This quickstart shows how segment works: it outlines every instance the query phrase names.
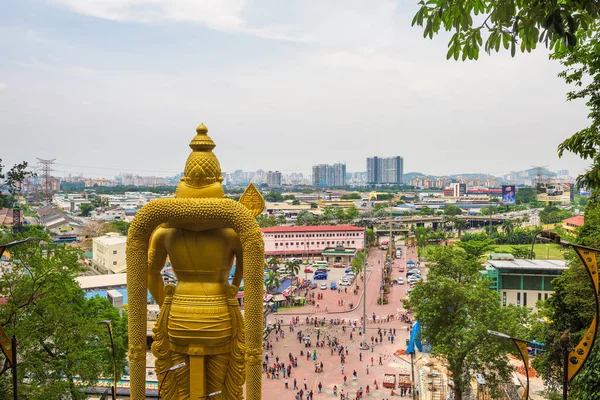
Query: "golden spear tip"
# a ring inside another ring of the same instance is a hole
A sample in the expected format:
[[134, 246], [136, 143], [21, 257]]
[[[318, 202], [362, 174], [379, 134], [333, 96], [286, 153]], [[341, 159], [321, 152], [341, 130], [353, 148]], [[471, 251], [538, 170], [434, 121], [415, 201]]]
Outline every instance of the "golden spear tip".
[[196, 132], [199, 134], [206, 134], [208, 131], [207, 127], [202, 123], [197, 127]]

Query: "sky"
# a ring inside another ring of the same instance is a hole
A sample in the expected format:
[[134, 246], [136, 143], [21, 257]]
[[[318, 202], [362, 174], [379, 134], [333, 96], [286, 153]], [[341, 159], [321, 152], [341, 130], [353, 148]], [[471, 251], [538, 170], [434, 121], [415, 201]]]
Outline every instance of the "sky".
[[417, 8], [417, 0], [313, 0], [7, 0], [0, 2], [0, 127], [2, 164], [10, 166], [23, 160], [35, 165], [36, 157], [55, 160], [56, 176], [72, 173], [91, 177], [110, 176], [123, 172], [162, 176], [174, 175], [183, 169], [196, 126], [203, 122], [209, 129], [223, 171], [260, 169], [310, 173], [312, 164], [345, 162], [349, 172], [366, 170], [366, 157], [404, 156], [404, 171], [438, 175], [478, 172], [500, 175], [538, 165], [549, 165], [549, 169], [568, 169], [572, 176], [585, 170], [588, 163], [569, 153], [559, 160], [556, 150], [559, 143], [587, 124], [585, 104], [565, 101], [568, 87], [557, 75], [561, 68], [542, 47], [531, 54], [480, 54], [479, 61], [446, 61], [448, 33], [427, 40], [422, 37], [422, 28], [410, 26]]

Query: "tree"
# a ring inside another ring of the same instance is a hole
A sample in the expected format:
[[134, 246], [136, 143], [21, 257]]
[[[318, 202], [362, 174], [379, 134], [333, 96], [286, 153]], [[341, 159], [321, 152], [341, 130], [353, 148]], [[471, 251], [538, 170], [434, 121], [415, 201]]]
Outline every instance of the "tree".
[[276, 192], [272, 190], [264, 196], [265, 200], [268, 202], [282, 202], [284, 199], [281, 193]]
[[271, 292], [276, 289], [280, 286], [280, 282], [279, 275], [277, 272], [273, 271], [269, 271], [267, 277], [265, 281], [265, 285], [268, 292]]
[[[515, 258], [524, 259], [529, 259], [532, 255], [531, 248], [529, 247], [520, 247], [512, 246], [511, 249], [511, 253]], [[533, 259], [535, 259], [535, 254], [533, 254]]]
[[458, 232], [458, 237], [461, 238], [461, 234], [464, 229], [466, 228], [467, 224], [467, 223], [464, 219], [456, 218], [453, 221], [453, 228], [457, 230]]
[[296, 199], [293, 199], [292, 204], [293, 205], [300, 205], [300, 200]]
[[91, 211], [92, 211], [96, 208], [90, 203], [84, 203], [80, 205], [80, 213], [79, 215], [84, 217], [88, 217], [91, 215]]
[[260, 214], [260, 215], [256, 217], [257, 222], [259, 226], [259, 227], [263, 228], [264, 227], [272, 227], [277, 225], [277, 221], [276, 221], [275, 217], [269, 216], [265, 214]]
[[298, 213], [296, 221], [296, 225], [303, 226], [309, 226], [317, 224], [318, 220], [310, 211], [306, 210], [303, 210]]
[[[448, 44], [447, 60], [452, 57], [456, 60], [462, 55], [462, 59], [478, 59], [480, 46], [483, 45], [482, 32], [486, 33], [485, 51], [489, 53], [493, 50], [499, 52], [501, 45], [505, 51], [510, 48], [512, 57], [516, 54], [516, 48], [519, 44], [521, 52], [530, 52], [535, 49], [538, 42], [544, 42], [545, 46], [557, 51], [567, 49], [572, 50], [588, 37], [588, 31], [593, 29], [600, 12], [600, 5], [595, 0], [567, 0], [560, 2], [515, 2], [504, 0], [495, 1], [485, 0], [474, 2], [466, 0], [459, 0], [449, 3], [443, 0], [419, 1], [421, 7], [413, 19], [412, 25], [424, 26], [424, 37], [432, 38], [442, 29], [455, 32]], [[475, 24], [473, 16], [480, 16]]]
[[300, 261], [296, 259], [294, 259], [294, 260], [286, 262], [286, 269], [289, 274], [292, 275], [292, 281], [297, 276], [300, 270]]
[[[546, 386], [556, 389], [561, 385], [562, 367], [560, 337], [565, 330], [569, 329], [571, 337], [570, 343], [572, 347], [579, 342], [594, 316], [595, 306], [590, 280], [585, 269], [576, 255], [572, 253], [568, 256], [569, 268], [552, 281], [554, 292], [547, 301], [540, 302], [540, 316], [544, 316], [548, 323], [536, 323], [533, 328], [535, 339], [545, 343], [545, 351], [538, 356], [533, 364], [543, 377]], [[597, 374], [600, 369], [600, 343], [597, 339], [589, 359], [572, 383], [569, 398], [578, 400], [591, 399], [597, 399], [600, 392], [600, 381]], [[596, 248], [600, 248], [600, 195], [594, 190], [586, 208], [584, 225], [581, 229], [577, 238], [577, 243], [581, 245]]]
[[589, 37], [572, 51], [559, 50], [553, 54], [553, 58], [558, 59], [567, 68], [558, 75], [563, 78], [567, 84], [577, 89], [567, 93], [567, 100], [585, 100], [586, 104], [589, 109], [588, 119], [591, 121], [589, 126], [580, 130], [559, 145], [559, 158], [563, 155], [565, 151], [574, 153], [587, 160], [591, 160], [593, 166], [577, 178], [577, 185], [581, 187], [600, 189], [600, 51], [599, 46], [600, 38], [599, 23], [596, 19], [594, 29], [590, 29]]
[[324, 222], [322, 223], [328, 224], [335, 220], [336, 215], [335, 214], [334, 208], [330, 206], [326, 206], [323, 210], [320, 219]]
[[452, 204], [446, 204], [443, 210], [444, 214], [444, 215], [451, 216], [461, 215], [462, 214], [462, 210], [458, 207]]
[[112, 229], [117, 231], [122, 234], [122, 235], [127, 236], [130, 223], [126, 221], [112, 221], [108, 223], [111, 228]]
[[377, 242], [377, 238], [375, 233], [372, 228], [368, 228], [367, 231], [367, 242], [368, 246], [375, 246]]
[[341, 195], [340, 199], [343, 200], [359, 200], [361, 199], [361, 195], [358, 193], [354, 192], [350, 194], [345, 194]]
[[[54, 245], [49, 235], [39, 228], [32, 228], [19, 235], [5, 234], [0, 237], [0, 244], [27, 236], [35, 238], [34, 242], [20, 245], [11, 249], [12, 264], [4, 266], [0, 278], [0, 285], [7, 294], [6, 303], [0, 306], [0, 322], [7, 334], [16, 336], [19, 344], [18, 350], [19, 362], [18, 376], [19, 384], [19, 399], [83, 399], [87, 397], [72, 379], [78, 376], [86, 386], [102, 376], [113, 376], [112, 357], [110, 350], [110, 340], [105, 326], [98, 324], [103, 320], [112, 320], [118, 376], [123, 373], [126, 363], [127, 337], [127, 321], [107, 300], [98, 297], [88, 300], [74, 278], [82, 271], [80, 250], [69, 246]], [[0, 386], [5, 386], [10, 379], [8, 362], [4, 362], [0, 372]]]
[[462, 241], [456, 243], [457, 246], [462, 248], [466, 253], [468, 257], [472, 258], [477, 261], [485, 254], [491, 251], [495, 251], [494, 241], [491, 239], [486, 239], [482, 240], [471, 240], [467, 242]]
[[[10, 193], [11, 197], [14, 197], [20, 190], [23, 182], [27, 176], [35, 176], [32, 172], [26, 170], [28, 166], [28, 163], [24, 161], [18, 164], [13, 165], [13, 167], [5, 173], [3, 173], [4, 165], [2, 165], [2, 159], [0, 159], [0, 194], [4, 188]], [[8, 207], [12, 206], [12, 202], [7, 197], [0, 195], [0, 207]]]
[[354, 273], [356, 277], [363, 271], [364, 261], [364, 253], [363, 251], [359, 251], [356, 255], [352, 261], [351, 265], [351, 269], [353, 273]]
[[268, 267], [273, 271], [276, 271], [279, 267], [280, 262], [281, 262], [279, 258], [271, 256], [267, 262]]
[[525, 187], [523, 188], [519, 188], [516, 193], [515, 198], [515, 203], [518, 204], [527, 204], [531, 202], [536, 200], [536, 189], [534, 188], [529, 187]]
[[420, 215], [434, 215], [435, 211], [432, 209], [426, 206], [422, 208], [421, 209], [419, 212]]
[[508, 379], [512, 369], [505, 354], [512, 351], [511, 342], [491, 339], [487, 330], [499, 331], [515, 336], [525, 335], [523, 325], [529, 321], [526, 308], [517, 307], [501, 307], [498, 292], [489, 290], [489, 281], [480, 273], [481, 267], [477, 261], [454, 246], [443, 246], [435, 250], [431, 258], [435, 263], [430, 264], [427, 280], [416, 285], [408, 300], [404, 301], [404, 305], [415, 313], [415, 318], [422, 325], [422, 340], [431, 345], [431, 355], [446, 358], [454, 383], [454, 398], [461, 399], [466, 387], [470, 385], [470, 371], [477, 371], [483, 374], [490, 389], [495, 393], [499, 383]]
[[514, 230], [515, 226], [515, 225], [514, 221], [510, 219], [507, 219], [503, 221], [502, 225], [502, 229], [505, 233], [509, 234], [510, 233]]
[[359, 213], [358, 209], [354, 206], [350, 206], [346, 211], [346, 220], [350, 222], [351, 221], [358, 218], [359, 217]]
[[[421, 7], [411, 23], [424, 27], [424, 37], [431, 37], [443, 28], [454, 33], [448, 44], [447, 58], [453, 57], [456, 61], [462, 53], [462, 59], [478, 59], [479, 49], [483, 44], [482, 31], [487, 34], [485, 49], [489, 54], [492, 50], [499, 51], [501, 46], [514, 56], [518, 43], [522, 52], [532, 52], [538, 42], [542, 42], [553, 51], [551, 58], [559, 60], [566, 68], [559, 76], [577, 89], [567, 93], [567, 100], [584, 99], [590, 111], [588, 115], [591, 123], [560, 144], [558, 150], [559, 158], [568, 150], [593, 163], [591, 168], [577, 178], [577, 185], [592, 188], [600, 188], [600, 54], [598, 48], [600, 41], [599, 19], [600, 3], [594, 0], [575, 0], [530, 2], [501, 0], [497, 1], [486, 0], [478, 1], [460, 0], [449, 3], [443, 0], [420, 1]], [[481, 15], [482, 24], [474, 23], [473, 15]]]

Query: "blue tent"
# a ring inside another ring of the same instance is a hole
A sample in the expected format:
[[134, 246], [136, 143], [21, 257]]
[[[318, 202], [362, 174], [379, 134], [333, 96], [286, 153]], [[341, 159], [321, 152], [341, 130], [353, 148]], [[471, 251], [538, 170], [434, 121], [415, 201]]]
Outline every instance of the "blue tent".
[[415, 344], [417, 348], [421, 353], [423, 350], [422, 345], [420, 339], [420, 324], [417, 320], [413, 326], [408, 346], [406, 350], [406, 354], [416, 353], [415, 352]]

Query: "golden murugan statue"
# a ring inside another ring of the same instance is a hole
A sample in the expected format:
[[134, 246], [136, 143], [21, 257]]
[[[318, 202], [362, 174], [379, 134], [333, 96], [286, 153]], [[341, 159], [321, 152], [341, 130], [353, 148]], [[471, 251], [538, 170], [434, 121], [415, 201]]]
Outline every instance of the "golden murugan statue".
[[[160, 316], [154, 328], [152, 351], [156, 358], [155, 371], [164, 371], [182, 362], [186, 365], [160, 377], [162, 399], [195, 399], [216, 392], [214, 399], [241, 399], [245, 380], [247, 399], [255, 400], [261, 399], [261, 378], [264, 244], [261, 232], [254, 218], [264, 209], [264, 199], [252, 184], [238, 202], [225, 198], [219, 162], [212, 151], [215, 146], [202, 123], [190, 144], [192, 151], [187, 160], [183, 176], [173, 199], [158, 199], [147, 204], [138, 212], [129, 229], [127, 248], [127, 269], [129, 328], [130, 388], [132, 400], [145, 399], [146, 363], [146, 295], [148, 288], [160, 307]], [[160, 272], [168, 256], [178, 281], [177, 285], [164, 285]], [[244, 278], [245, 326], [236, 297], [242, 277]], [[235, 257], [236, 266], [232, 284], [227, 281]]]

